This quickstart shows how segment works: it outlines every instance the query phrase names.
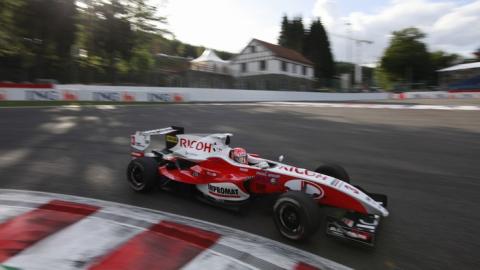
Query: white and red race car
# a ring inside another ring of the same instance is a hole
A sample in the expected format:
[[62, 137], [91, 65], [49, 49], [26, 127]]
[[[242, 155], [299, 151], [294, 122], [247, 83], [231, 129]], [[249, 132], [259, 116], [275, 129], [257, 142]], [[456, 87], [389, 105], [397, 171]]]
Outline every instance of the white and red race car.
[[[281, 163], [283, 156], [277, 161], [264, 159], [254, 154], [249, 154], [240, 162], [231, 158], [234, 148], [230, 148], [231, 133], [202, 134], [184, 134], [184, 127], [173, 127], [137, 132], [131, 136], [131, 145], [134, 150], [131, 154], [132, 159], [127, 169], [127, 179], [132, 189], [138, 192], [147, 192], [159, 187], [165, 188], [178, 187], [183, 191], [195, 192], [205, 201], [230, 208], [238, 208], [255, 198], [264, 195], [277, 195], [273, 208], [276, 227], [284, 237], [294, 240], [309, 238], [319, 228], [320, 220], [319, 206], [328, 206], [344, 209], [342, 217], [327, 217], [326, 234], [373, 246], [380, 217], [386, 217], [389, 213], [386, 208], [387, 199], [385, 195], [368, 193], [359, 187], [349, 184], [349, 176], [343, 168], [337, 165], [323, 165], [313, 171], [288, 165]], [[151, 135], [165, 135], [165, 148], [150, 148]]]

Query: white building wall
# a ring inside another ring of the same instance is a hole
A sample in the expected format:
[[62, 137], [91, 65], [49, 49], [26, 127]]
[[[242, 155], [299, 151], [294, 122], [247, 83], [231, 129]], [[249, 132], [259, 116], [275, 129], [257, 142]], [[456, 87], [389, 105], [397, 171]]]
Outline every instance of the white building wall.
[[282, 63], [277, 59], [270, 59], [269, 61], [268, 59], [268, 64], [270, 69], [269, 69], [272, 73], [276, 74], [280, 73], [281, 69], [280, 63]]
[[[275, 60], [277, 63], [277, 68], [275, 71], [276, 74], [280, 74], [287, 75], [295, 77], [310, 79], [313, 79], [313, 69], [312, 67], [302, 63], [296, 62], [286, 59], [276, 58]], [[287, 70], [285, 71], [282, 70], [282, 62], [286, 62], [287, 64]], [[306, 68], [306, 73], [307, 74], [303, 75], [303, 66], [307, 67]], [[296, 65], [296, 70], [294, 73], [294, 65]]]
[[314, 72], [313, 68], [307, 68], [307, 76], [313, 78], [314, 77], [313, 70]]

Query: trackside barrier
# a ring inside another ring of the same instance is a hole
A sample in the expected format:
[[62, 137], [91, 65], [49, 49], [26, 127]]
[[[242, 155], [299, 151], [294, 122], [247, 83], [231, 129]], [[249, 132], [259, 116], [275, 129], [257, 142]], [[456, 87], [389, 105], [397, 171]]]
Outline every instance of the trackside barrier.
[[232, 89], [186, 88], [152, 87], [124, 86], [72, 85], [26, 84], [0, 83], [0, 100], [57, 101], [95, 101], [128, 102], [244, 102], [281, 101], [352, 101], [398, 99], [461, 99], [480, 98], [480, 91], [445, 91], [423, 92], [385, 93], [325, 93], [313, 92], [279, 91], [246, 90]]
[[466, 92], [458, 91], [444, 91], [424, 92], [409, 92], [390, 94], [390, 99], [463, 99], [480, 98], [480, 90], [476, 91], [464, 91]]
[[34, 87], [30, 88], [29, 85], [0, 84], [0, 100], [28, 100], [53, 101], [57, 100], [70, 101], [101, 101], [124, 102], [245, 102], [268, 101], [342, 101], [365, 100], [379, 100], [388, 98], [388, 94], [384, 93], [329, 93], [307, 92], [285, 91], [270, 91], [226, 89], [186, 88], [148, 87], [112, 86], [82, 85], [45, 85], [41, 87]]
[[157, 89], [142, 91], [132, 90], [132, 88], [124, 88], [120, 89], [113, 87], [94, 86], [88, 89], [72, 87], [64, 87], [60, 85], [56, 85], [44, 84], [40, 85], [34, 84], [10, 84], [0, 83], [0, 101], [4, 100], [31, 101], [99, 101], [122, 102], [182, 102], [187, 101], [185, 92], [181, 94], [171, 91], [165, 91]]

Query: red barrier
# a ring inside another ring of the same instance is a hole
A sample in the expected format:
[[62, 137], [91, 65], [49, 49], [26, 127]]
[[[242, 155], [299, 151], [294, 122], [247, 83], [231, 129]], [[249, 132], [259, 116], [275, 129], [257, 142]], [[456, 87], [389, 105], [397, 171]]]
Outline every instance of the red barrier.
[[55, 85], [51, 84], [43, 84], [25, 83], [8, 83], [0, 82], [0, 88], [11, 88], [16, 89], [18, 88], [23, 89], [27, 88], [40, 89], [53, 89]]

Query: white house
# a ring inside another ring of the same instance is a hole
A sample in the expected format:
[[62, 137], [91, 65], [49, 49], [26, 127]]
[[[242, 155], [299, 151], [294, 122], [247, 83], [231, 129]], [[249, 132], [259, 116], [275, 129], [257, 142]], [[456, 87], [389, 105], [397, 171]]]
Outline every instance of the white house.
[[230, 61], [230, 67], [232, 74], [235, 78], [236, 88], [279, 90], [277, 89], [300, 90], [310, 90], [314, 77], [313, 63], [297, 51], [256, 39], [252, 39], [245, 48]]

